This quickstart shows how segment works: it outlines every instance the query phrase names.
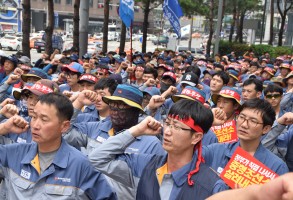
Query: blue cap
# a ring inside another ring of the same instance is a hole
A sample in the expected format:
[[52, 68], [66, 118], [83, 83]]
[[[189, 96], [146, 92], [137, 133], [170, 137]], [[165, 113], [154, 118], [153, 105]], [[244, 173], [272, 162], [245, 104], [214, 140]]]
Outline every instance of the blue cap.
[[73, 53], [70, 57], [70, 59], [74, 61], [78, 61], [79, 58], [78, 55], [74, 54]]
[[72, 63], [62, 68], [64, 69], [61, 70], [65, 71], [63, 70], [68, 70], [74, 72], [83, 74], [84, 73], [84, 69], [83, 69], [82, 65], [78, 64], [80, 63], [73, 62]]
[[125, 60], [122, 58], [121, 59], [119, 55], [119, 59], [118, 57], [113, 58], [115, 59], [115, 62], [121, 63]]
[[155, 95], [161, 95], [161, 94], [160, 90], [156, 87], [148, 87], [143, 90], [144, 95], [146, 93], [152, 96]]
[[135, 65], [142, 65], [146, 63], [141, 59], [137, 60], [133, 62]]
[[48, 79], [47, 73], [43, 70], [38, 68], [33, 68], [26, 74], [21, 75], [21, 79], [25, 82], [27, 82], [28, 77], [35, 77], [39, 79]]
[[132, 107], [134, 107], [140, 109], [143, 113], [142, 103], [143, 97], [143, 93], [137, 88], [133, 86], [126, 84], [119, 84], [114, 92], [112, 96], [106, 96], [102, 97], [102, 99], [105, 103], [109, 104], [109, 101], [122, 101], [126, 104]]

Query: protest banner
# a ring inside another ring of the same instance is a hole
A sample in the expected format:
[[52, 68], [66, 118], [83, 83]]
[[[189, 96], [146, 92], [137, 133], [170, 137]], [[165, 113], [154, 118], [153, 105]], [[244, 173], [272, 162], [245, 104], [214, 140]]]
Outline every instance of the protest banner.
[[237, 141], [238, 137], [237, 136], [236, 121], [234, 120], [230, 120], [232, 121], [226, 122], [222, 125], [216, 126], [211, 127], [211, 130], [214, 132], [218, 139], [218, 142], [221, 143], [233, 142]]
[[238, 147], [235, 151], [233, 155], [228, 163], [222, 172], [220, 176], [228, 186], [234, 189], [236, 184], [237, 184], [241, 187], [246, 187], [250, 185], [257, 184], [263, 184], [279, 176], [273, 171], [267, 167], [265, 165], [245, 151], [240, 147]]

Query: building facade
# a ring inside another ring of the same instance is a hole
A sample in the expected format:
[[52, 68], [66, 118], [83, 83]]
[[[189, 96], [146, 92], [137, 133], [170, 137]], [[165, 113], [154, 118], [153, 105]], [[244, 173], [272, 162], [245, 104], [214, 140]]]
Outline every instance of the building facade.
[[[17, 32], [19, 24], [21, 28], [21, 0], [0, 0], [0, 24], [3, 29], [13, 29]], [[54, 0], [55, 30], [60, 31], [66, 31], [68, 32], [72, 31], [73, 25], [73, 12], [74, 0]], [[45, 29], [46, 25], [47, 17], [47, 0], [31, 0], [31, 20], [32, 18], [31, 28], [32, 32], [40, 31]], [[93, 33], [102, 31], [102, 29], [104, 18], [104, 0], [89, 0], [89, 33]], [[109, 23], [114, 24], [121, 27], [121, 21], [118, 15], [119, 0], [111, 0], [110, 2], [109, 17]], [[143, 22], [143, 10], [139, 6], [135, 6], [134, 32], [142, 30]], [[151, 28], [154, 23], [153, 22], [152, 12], [149, 16], [149, 25]]]

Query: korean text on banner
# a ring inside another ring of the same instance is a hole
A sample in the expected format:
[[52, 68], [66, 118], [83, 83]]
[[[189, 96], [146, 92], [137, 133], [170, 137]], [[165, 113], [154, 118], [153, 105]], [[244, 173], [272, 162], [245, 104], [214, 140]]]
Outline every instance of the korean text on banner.
[[238, 137], [237, 136], [236, 122], [235, 120], [231, 120], [231, 121], [226, 122], [222, 125], [216, 126], [211, 127], [211, 130], [214, 132], [218, 139], [218, 142], [221, 143], [233, 142], [237, 141]]
[[127, 28], [129, 28], [130, 27], [132, 22], [134, 19], [134, 0], [120, 0], [119, 13], [119, 15], [121, 19]]
[[221, 174], [220, 176], [228, 186], [234, 189], [236, 184], [237, 184], [241, 187], [246, 187], [250, 185], [257, 184], [263, 184], [279, 176], [273, 171], [267, 167], [265, 165], [245, 151], [240, 147], [238, 147], [235, 151], [233, 155]]
[[182, 11], [179, 3], [178, 0], [164, 0], [163, 9], [164, 15], [169, 21], [178, 37], [179, 38], [181, 38], [181, 32], [180, 21], [180, 17], [183, 16], [183, 12]]

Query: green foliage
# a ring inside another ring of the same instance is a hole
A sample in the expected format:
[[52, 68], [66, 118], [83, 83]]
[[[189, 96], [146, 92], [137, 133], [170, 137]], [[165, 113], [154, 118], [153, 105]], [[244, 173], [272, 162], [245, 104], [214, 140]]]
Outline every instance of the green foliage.
[[191, 17], [193, 15], [197, 15], [195, 14], [202, 15], [206, 15], [208, 13], [208, 9], [209, 9], [207, 4], [206, 4], [201, 0], [179, 0], [179, 3], [185, 16]]
[[288, 47], [278, 46], [279, 47], [274, 47], [270, 45], [262, 45], [264, 44], [254, 45], [242, 44], [233, 42], [231, 43], [227, 41], [222, 41], [221, 39], [219, 46], [219, 51], [221, 55], [224, 55], [229, 54], [233, 51], [237, 54], [235, 55], [241, 56], [247, 51], [248, 51], [252, 50], [255, 54], [256, 56], [260, 56], [267, 52], [273, 57], [275, 57], [286, 54], [291, 54], [293, 53], [293, 49]]

